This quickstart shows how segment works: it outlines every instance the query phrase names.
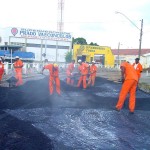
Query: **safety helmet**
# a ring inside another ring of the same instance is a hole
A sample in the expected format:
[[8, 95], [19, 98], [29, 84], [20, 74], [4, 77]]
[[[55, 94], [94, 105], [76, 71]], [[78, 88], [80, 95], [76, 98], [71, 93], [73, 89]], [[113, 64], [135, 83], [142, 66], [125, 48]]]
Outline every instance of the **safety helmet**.
[[53, 65], [54, 67], [58, 67], [58, 64], [54, 63]]
[[79, 58], [78, 63], [81, 63], [83, 61], [80, 59]]
[[18, 56], [14, 57], [17, 59], [20, 57]]
[[95, 63], [95, 61], [92, 61], [92, 63]]

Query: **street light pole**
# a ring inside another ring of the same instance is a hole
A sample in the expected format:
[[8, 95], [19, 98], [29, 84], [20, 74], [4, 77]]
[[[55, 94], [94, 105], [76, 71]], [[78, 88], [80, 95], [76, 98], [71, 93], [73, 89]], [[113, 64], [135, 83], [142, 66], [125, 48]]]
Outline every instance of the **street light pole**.
[[141, 28], [140, 33], [139, 46], [139, 53], [138, 56], [140, 60], [141, 50], [141, 46], [142, 40], [143, 30], [142, 32], [143, 28], [143, 18], [141, 21]]
[[142, 32], [143, 28], [143, 18], [141, 21], [141, 29], [138, 27], [137, 27], [135, 23], [131, 20], [124, 14], [120, 12], [116, 11], [115, 13], [117, 14], [121, 14], [123, 16], [133, 25], [140, 31], [140, 35], [139, 44], [139, 50], [138, 54], [139, 60], [141, 55], [141, 50], [142, 38], [143, 32], [142, 34], [143, 30]]

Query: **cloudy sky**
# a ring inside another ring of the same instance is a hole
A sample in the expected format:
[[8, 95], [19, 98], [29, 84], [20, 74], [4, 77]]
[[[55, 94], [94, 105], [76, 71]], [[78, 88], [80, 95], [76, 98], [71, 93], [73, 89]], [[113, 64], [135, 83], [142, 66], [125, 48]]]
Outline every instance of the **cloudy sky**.
[[[86, 39], [88, 43], [93, 42], [97, 43], [101, 46], [109, 46], [112, 48], [117, 48], [119, 42], [121, 43], [120, 48], [139, 48], [139, 42], [141, 23], [142, 18], [143, 20], [143, 29], [142, 44], [142, 48], [150, 48], [150, 0], [64, 0], [64, 32], [71, 32], [75, 38], [82, 37]], [[26, 28], [39, 29], [52, 30], [56, 31], [57, 29], [58, 12], [57, 10], [58, 0], [3, 0], [1, 1], [0, 16], [0, 28], [11, 27], [22, 27]], [[117, 11], [121, 13], [118, 14], [114, 13]], [[131, 22], [125, 17], [127, 17], [133, 22]]]

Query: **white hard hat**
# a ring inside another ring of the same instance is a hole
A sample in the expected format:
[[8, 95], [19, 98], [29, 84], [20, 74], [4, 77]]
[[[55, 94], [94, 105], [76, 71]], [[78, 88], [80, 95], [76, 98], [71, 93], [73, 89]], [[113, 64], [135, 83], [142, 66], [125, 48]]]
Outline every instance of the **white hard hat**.
[[92, 63], [95, 63], [95, 61], [92, 61]]
[[79, 58], [78, 63], [82, 62], [81, 58], [80, 60]]
[[16, 59], [20, 57], [18, 56], [15, 57]]

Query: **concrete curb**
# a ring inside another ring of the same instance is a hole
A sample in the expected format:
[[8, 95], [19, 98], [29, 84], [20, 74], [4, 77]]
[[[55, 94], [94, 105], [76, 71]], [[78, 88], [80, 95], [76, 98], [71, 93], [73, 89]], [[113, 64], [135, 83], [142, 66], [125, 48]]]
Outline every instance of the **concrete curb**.
[[140, 91], [141, 90], [145, 92], [150, 94], [150, 85], [149, 85], [146, 83], [142, 83], [144, 82], [140, 83], [139, 84]]

